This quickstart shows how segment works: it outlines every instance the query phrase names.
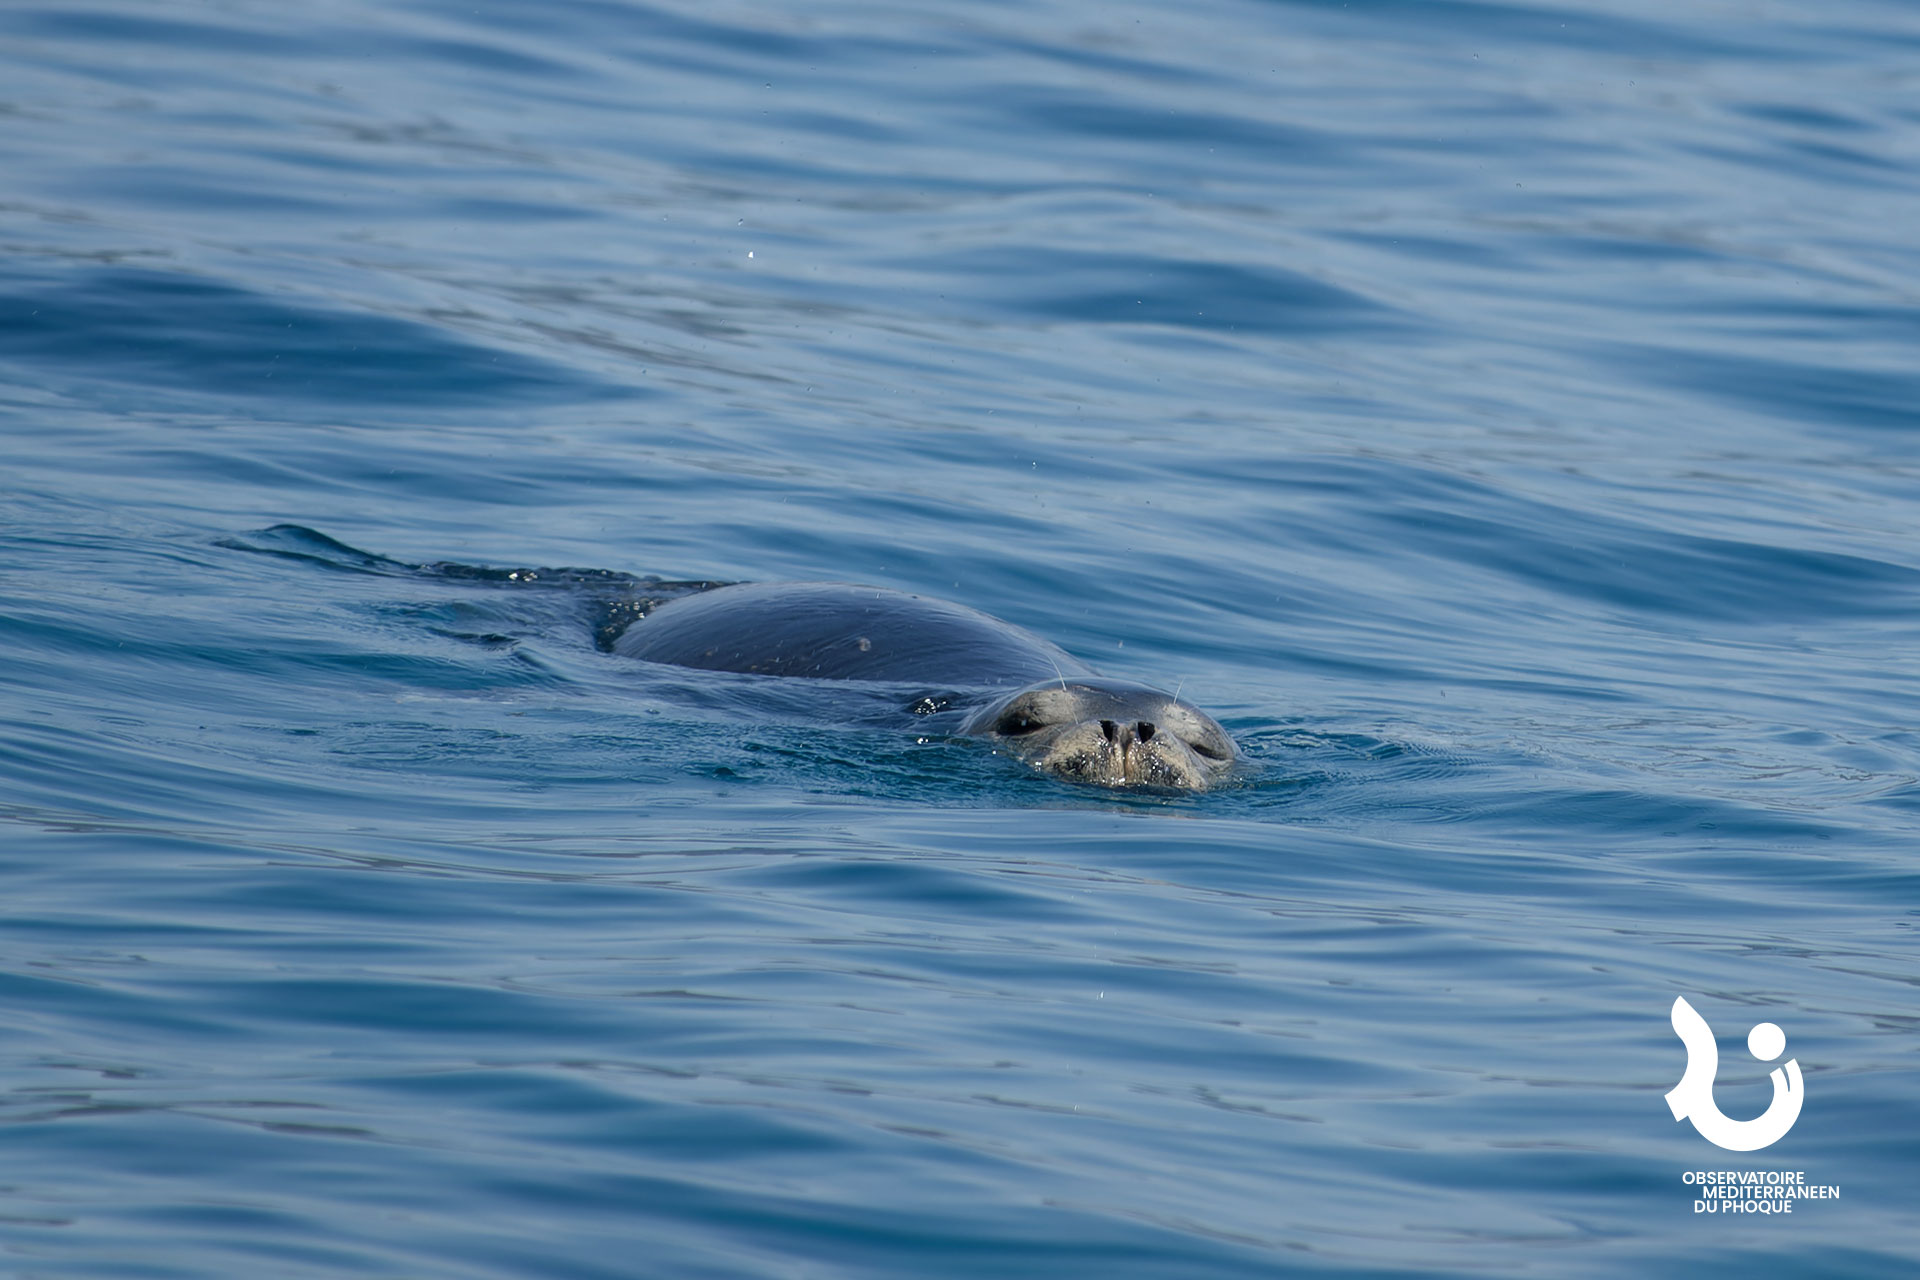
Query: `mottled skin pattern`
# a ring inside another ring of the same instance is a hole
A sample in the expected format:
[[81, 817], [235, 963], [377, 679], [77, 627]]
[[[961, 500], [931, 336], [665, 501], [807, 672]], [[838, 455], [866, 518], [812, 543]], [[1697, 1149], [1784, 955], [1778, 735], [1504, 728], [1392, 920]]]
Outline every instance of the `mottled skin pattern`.
[[1046, 640], [966, 606], [879, 588], [831, 582], [725, 586], [668, 601], [634, 623], [611, 644], [617, 655], [686, 667], [790, 677], [931, 684], [952, 691], [952, 701], [965, 715], [960, 732], [986, 737], [1032, 766], [1064, 779], [1102, 785], [1204, 789], [1222, 778], [1236, 758], [1233, 741], [1209, 715], [1168, 693], [1133, 682], [1103, 678]]

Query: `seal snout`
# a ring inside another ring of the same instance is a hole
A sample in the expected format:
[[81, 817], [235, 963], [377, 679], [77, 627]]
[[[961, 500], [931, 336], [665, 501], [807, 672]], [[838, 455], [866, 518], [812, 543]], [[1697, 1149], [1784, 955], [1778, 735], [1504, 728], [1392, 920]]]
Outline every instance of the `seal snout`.
[[1102, 780], [1112, 785], [1123, 785], [1154, 782], [1166, 771], [1163, 765], [1155, 767], [1163, 753], [1151, 747], [1157, 731], [1155, 724], [1149, 720], [1139, 720], [1130, 724], [1109, 719], [1100, 719], [1099, 725], [1107, 750], [1106, 769], [1110, 776]]

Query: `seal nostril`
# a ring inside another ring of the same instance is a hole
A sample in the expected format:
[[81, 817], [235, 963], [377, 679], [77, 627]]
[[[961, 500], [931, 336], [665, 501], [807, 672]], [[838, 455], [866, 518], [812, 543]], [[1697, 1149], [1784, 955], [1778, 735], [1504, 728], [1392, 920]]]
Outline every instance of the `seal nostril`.
[[1117, 727], [1114, 721], [1102, 719], [1100, 723], [1103, 734], [1107, 741], [1112, 742], [1116, 739]]
[[1155, 725], [1150, 722], [1138, 722], [1135, 727], [1135, 732], [1139, 741], [1143, 743], [1151, 741], [1156, 731]]

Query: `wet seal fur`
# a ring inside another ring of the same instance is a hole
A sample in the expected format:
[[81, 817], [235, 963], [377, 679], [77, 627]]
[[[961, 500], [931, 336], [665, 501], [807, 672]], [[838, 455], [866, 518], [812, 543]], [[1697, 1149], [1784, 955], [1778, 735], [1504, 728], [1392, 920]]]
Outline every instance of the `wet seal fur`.
[[955, 691], [954, 697], [915, 708], [924, 711], [961, 710], [960, 733], [989, 738], [1018, 759], [1063, 779], [1105, 785], [1204, 790], [1226, 775], [1237, 755], [1232, 739], [1211, 716], [1172, 694], [1135, 682], [1105, 678], [1037, 635], [965, 606], [887, 589], [828, 582], [725, 585], [668, 600], [645, 613], [611, 640], [611, 651], [624, 657], [690, 668], [785, 677], [932, 684]]

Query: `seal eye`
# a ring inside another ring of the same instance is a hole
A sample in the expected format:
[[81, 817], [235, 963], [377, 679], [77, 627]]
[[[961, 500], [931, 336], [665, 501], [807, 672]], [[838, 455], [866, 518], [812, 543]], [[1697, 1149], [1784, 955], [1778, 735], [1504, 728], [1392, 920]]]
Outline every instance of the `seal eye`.
[[1023, 713], [1016, 712], [1003, 717], [995, 727], [997, 733], [1008, 736], [1020, 736], [1034, 732], [1044, 727], [1041, 722]]
[[1187, 746], [1197, 754], [1207, 759], [1218, 762], [1226, 762], [1230, 757], [1215, 747], [1203, 741], [1187, 740]]

